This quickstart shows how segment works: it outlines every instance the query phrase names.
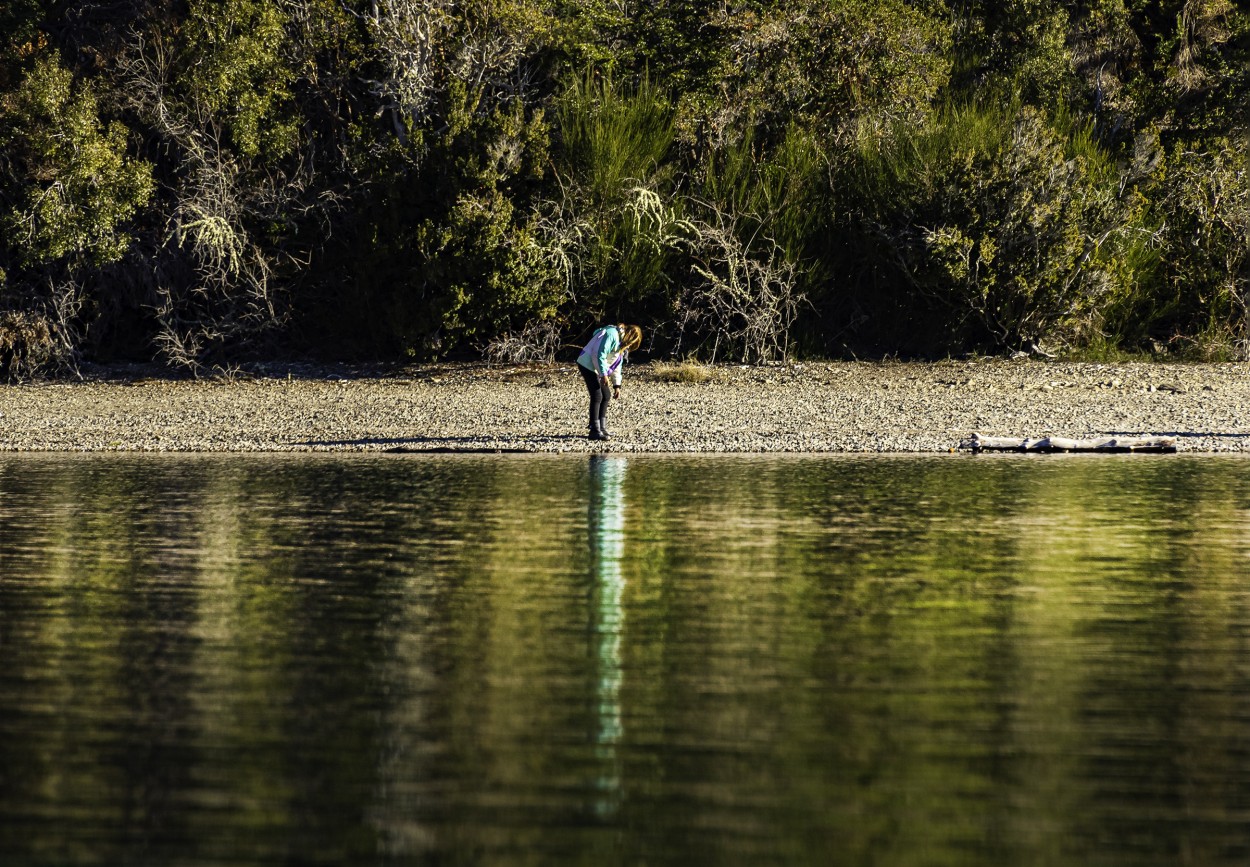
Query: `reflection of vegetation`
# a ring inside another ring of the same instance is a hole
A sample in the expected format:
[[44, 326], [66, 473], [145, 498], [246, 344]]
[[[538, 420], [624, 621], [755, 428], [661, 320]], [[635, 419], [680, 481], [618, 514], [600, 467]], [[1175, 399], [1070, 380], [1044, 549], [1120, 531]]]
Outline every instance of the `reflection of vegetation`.
[[1236, 812], [1250, 783], [1245, 757], [1249, 606], [1239, 577], [1250, 546], [1250, 491], [1238, 462], [1218, 459], [631, 458], [628, 476], [554, 457], [528, 459], [120, 460], [41, 458], [0, 461], [0, 718], [0, 857], [6, 862], [156, 861], [440, 859], [727, 862], [754, 859], [825, 863], [832, 850], [846, 863], [1168, 863], [1182, 849], [1199, 864], [1235, 863], [1245, 832]]

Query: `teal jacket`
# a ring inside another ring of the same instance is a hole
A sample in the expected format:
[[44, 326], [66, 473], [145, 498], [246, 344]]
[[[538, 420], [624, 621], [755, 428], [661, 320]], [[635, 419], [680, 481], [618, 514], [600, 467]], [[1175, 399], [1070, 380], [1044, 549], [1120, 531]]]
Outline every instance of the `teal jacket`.
[[618, 328], [613, 324], [597, 329], [578, 357], [579, 364], [600, 376], [611, 376], [616, 385], [621, 385], [623, 354], [620, 350], [620, 336]]

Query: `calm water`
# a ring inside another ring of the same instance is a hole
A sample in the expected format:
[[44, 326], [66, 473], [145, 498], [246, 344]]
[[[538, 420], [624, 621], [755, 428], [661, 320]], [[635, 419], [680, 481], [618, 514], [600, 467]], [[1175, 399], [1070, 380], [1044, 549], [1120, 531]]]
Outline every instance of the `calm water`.
[[1209, 457], [594, 458], [550, 457], [114, 458], [0, 457], [0, 865], [464, 864], [1245, 865], [1250, 848], [1250, 460]]

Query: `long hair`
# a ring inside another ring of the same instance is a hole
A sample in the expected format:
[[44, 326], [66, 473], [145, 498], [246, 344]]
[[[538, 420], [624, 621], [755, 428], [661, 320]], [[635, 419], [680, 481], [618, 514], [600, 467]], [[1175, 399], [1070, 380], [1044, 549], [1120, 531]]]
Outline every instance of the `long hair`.
[[641, 345], [643, 336], [641, 328], [637, 325], [625, 324], [617, 324], [617, 328], [620, 335], [621, 349], [627, 353], [637, 349]]

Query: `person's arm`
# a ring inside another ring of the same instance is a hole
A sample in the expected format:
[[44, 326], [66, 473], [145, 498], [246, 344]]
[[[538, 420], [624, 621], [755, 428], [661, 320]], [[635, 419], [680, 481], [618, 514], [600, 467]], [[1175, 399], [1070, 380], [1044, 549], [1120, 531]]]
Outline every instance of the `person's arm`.
[[618, 330], [614, 327], [607, 327], [599, 347], [596, 363], [597, 372], [602, 380], [608, 380], [613, 356], [619, 348], [620, 343]]
[[624, 361], [624, 352], [618, 352], [617, 356], [612, 360], [603, 378], [605, 386], [608, 385], [610, 380], [613, 387], [614, 395], [612, 396], [619, 398], [622, 381], [622, 373]]

